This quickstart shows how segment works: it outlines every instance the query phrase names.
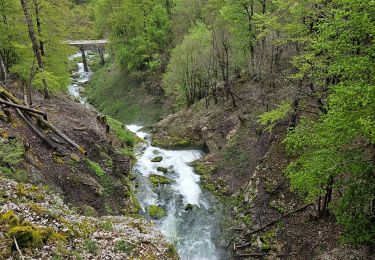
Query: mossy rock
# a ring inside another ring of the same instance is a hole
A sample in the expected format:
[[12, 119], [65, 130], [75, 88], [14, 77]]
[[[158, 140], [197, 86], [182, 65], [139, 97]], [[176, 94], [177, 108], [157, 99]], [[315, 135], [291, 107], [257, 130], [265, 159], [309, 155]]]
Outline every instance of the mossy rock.
[[152, 162], [160, 162], [164, 159], [163, 158], [162, 156], [156, 156], [158, 157], [154, 157], [151, 161]]
[[21, 226], [15, 226], [9, 229], [7, 233], [8, 237], [12, 238], [13, 236], [17, 241], [19, 247], [38, 247], [42, 246], [44, 242], [46, 242], [49, 237], [52, 233], [51, 229], [47, 228], [39, 228], [27, 225], [23, 226], [19, 225]]
[[150, 217], [154, 219], [160, 219], [166, 216], [167, 215], [166, 211], [162, 208], [156, 205], [149, 205], [151, 206], [147, 206], [146, 209]]
[[168, 171], [168, 169], [163, 167], [157, 167], [157, 171], [162, 172], [166, 174]]
[[152, 183], [154, 187], [159, 187], [161, 185], [167, 184], [171, 184], [172, 180], [167, 177], [159, 175], [153, 174], [149, 176], [149, 179], [151, 183]]

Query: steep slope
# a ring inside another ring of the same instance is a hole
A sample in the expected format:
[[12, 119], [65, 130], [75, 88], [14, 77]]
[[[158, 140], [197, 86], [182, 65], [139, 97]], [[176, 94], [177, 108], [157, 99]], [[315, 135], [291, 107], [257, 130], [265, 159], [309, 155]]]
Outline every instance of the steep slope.
[[[76, 102], [63, 94], [55, 96], [48, 100], [44, 100], [39, 92], [34, 92], [33, 97], [33, 108], [42, 110], [48, 115], [48, 121], [80, 146], [79, 150], [70, 145], [40, 120], [30, 120], [53, 145], [53, 149], [31, 129], [13, 107], [1, 104], [0, 117], [0, 246], [0, 258], [16, 257], [19, 253], [17, 245], [25, 256], [35, 258], [67, 257], [76, 259], [99, 258], [123, 259], [128, 257], [143, 258], [155, 258], [176, 257], [173, 246], [168, 245], [153, 225], [140, 219], [138, 215], [139, 207], [133, 193], [130, 170], [133, 158], [132, 150], [138, 139], [119, 122], [109, 117], [99, 114], [94, 110]], [[17, 97], [21, 97], [20, 86], [15, 82], [7, 87]], [[2, 99], [9, 95], [1, 92]], [[0, 91], [7, 91], [5, 87]], [[105, 215], [113, 215], [100, 218]]]
[[289, 179], [283, 173], [290, 160], [282, 143], [290, 123], [291, 117], [274, 125], [272, 131], [267, 131], [258, 123], [259, 115], [268, 109], [258, 100], [256, 92], [261, 86], [244, 81], [237, 81], [236, 86], [236, 92], [242, 98], [238, 102], [238, 107], [234, 108], [229, 100], [222, 100], [216, 105], [210, 99], [210, 105], [207, 109], [203, 100], [184, 110], [169, 116], [152, 127], [153, 141], [157, 145], [166, 147], [185, 146], [201, 146], [208, 152], [203, 160], [194, 163], [196, 170], [200, 175], [204, 186], [222, 198], [227, 207], [231, 217], [225, 225], [226, 229], [233, 231], [225, 235], [223, 246], [230, 246], [233, 250], [233, 256], [250, 257], [277, 257], [297, 259], [346, 259], [350, 257], [354, 259], [365, 259], [374, 255], [369, 249], [365, 247], [358, 249], [351, 248], [340, 243], [341, 228], [335, 224], [334, 216], [324, 219], [317, 219], [315, 205], [306, 205], [301, 197], [296, 193], [290, 190]]
[[[33, 93], [34, 99], [34, 108], [44, 109], [48, 116], [48, 121], [85, 149], [88, 155], [84, 157], [79, 151], [68, 144], [52, 131], [45, 127], [42, 122], [37, 122], [44, 134], [52, 140], [57, 149], [53, 150], [40, 139], [19, 116], [14, 109], [3, 108], [6, 115], [2, 117], [1, 126], [2, 150], [11, 149], [16, 145], [20, 146], [19, 157], [15, 164], [2, 161], [1, 170], [9, 177], [14, 177], [16, 173], [22, 174], [20, 180], [46, 184], [63, 195], [66, 201], [81, 208], [83, 212], [87, 210], [96, 214], [119, 213], [123, 210], [127, 215], [137, 211], [137, 205], [133, 200], [132, 189], [130, 182], [130, 174], [131, 158], [127, 154], [136, 141], [136, 137], [129, 133], [113, 120], [108, 120], [108, 124], [104, 122], [102, 116], [97, 117], [97, 113], [93, 110], [89, 110], [84, 106], [75, 102], [63, 95], [56, 96], [44, 101], [39, 93]], [[16, 83], [10, 87], [14, 93], [18, 93]]]

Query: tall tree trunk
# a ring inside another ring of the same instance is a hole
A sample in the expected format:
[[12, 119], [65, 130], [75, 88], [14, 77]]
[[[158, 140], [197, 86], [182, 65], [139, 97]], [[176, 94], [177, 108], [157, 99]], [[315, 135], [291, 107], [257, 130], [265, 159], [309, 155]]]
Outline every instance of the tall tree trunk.
[[42, 32], [40, 18], [40, 9], [39, 0], [33, 0], [33, 2], [35, 10], [36, 22], [38, 34], [40, 40], [39, 41], [39, 47], [41, 54], [41, 56], [45, 56], [44, 46], [44, 42], [41, 39], [42, 35], [41, 34]]
[[[39, 45], [36, 38], [35, 33], [34, 26], [28, 9], [28, 5], [26, 0], [20, 0], [25, 17], [28, 27], [29, 36], [31, 41], [34, 54], [38, 64], [39, 70], [43, 71], [44, 69], [44, 65], [43, 63]], [[47, 84], [45, 80], [46, 79], [43, 79], [44, 91], [44, 96], [45, 98], [49, 98], [49, 93]]]

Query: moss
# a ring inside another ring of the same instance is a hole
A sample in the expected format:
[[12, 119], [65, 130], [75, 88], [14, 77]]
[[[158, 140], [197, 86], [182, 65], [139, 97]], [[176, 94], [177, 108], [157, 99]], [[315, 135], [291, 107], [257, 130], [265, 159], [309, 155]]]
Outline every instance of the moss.
[[251, 227], [252, 225], [252, 220], [250, 216], [249, 215], [245, 215], [242, 219], [242, 220], [246, 226], [247, 227]]
[[48, 239], [52, 233], [52, 229], [48, 228], [39, 228], [29, 225], [21, 225], [17, 226], [11, 227], [7, 233], [8, 237], [12, 238], [13, 236], [17, 241], [19, 247], [39, 247], [43, 245]]
[[31, 210], [40, 215], [44, 215], [48, 212], [47, 209], [46, 209], [39, 205], [35, 203], [31, 203], [27, 205], [29, 206]]
[[270, 206], [271, 207], [275, 209], [279, 212], [282, 213], [286, 213], [288, 210], [286, 206], [283, 202], [282, 200], [277, 200], [278, 199], [274, 200], [271, 200], [269, 204]]
[[166, 253], [166, 257], [169, 259], [174, 259], [178, 258], [178, 256], [176, 248], [173, 244], [168, 244], [167, 247]]
[[53, 160], [54, 161], [59, 164], [63, 164], [65, 163], [64, 159], [60, 156], [56, 154], [53, 154], [52, 158]]
[[95, 172], [95, 173], [98, 177], [102, 177], [107, 174], [106, 173], [97, 162], [92, 161], [86, 158], [85, 161], [88, 166], [91, 170]]
[[67, 243], [67, 239], [65, 235], [61, 234], [62, 233], [53, 232], [48, 238], [47, 243], [50, 244], [63, 244]]
[[78, 163], [80, 161], [80, 157], [77, 155], [73, 153], [71, 153], [70, 156], [71, 160], [73, 164]]
[[88, 166], [96, 175], [99, 179], [99, 182], [103, 187], [106, 195], [110, 195], [113, 194], [114, 190], [114, 185], [113, 181], [110, 176], [107, 175], [107, 174], [98, 163], [90, 160], [86, 158], [85, 161]]
[[99, 249], [98, 245], [96, 241], [90, 239], [86, 239], [83, 244], [84, 250], [90, 253], [95, 255], [97, 254]]
[[168, 178], [164, 176], [152, 174], [152, 175], [149, 176], [149, 179], [151, 183], [152, 183], [154, 187], [159, 187], [160, 185], [167, 184], [171, 184], [171, 179]]
[[15, 180], [15, 181], [24, 183], [28, 182], [29, 178], [27, 172], [21, 169], [12, 169], [8, 167], [4, 167], [0, 166], [0, 173], [4, 175], [6, 178]]
[[25, 151], [22, 143], [16, 139], [12, 140], [11, 140], [0, 138], [0, 165], [4, 166], [5, 165], [9, 165], [14, 166], [18, 164], [22, 161]]
[[111, 168], [112, 169], [114, 164], [113, 163], [112, 159], [109, 158], [105, 160], [105, 165], [107, 168]]
[[113, 118], [109, 116], [107, 116], [107, 123], [109, 124], [110, 128], [120, 140], [128, 146], [130, 147], [134, 147], [134, 146], [139, 140], [134, 133], [130, 131], [121, 123]]
[[105, 221], [100, 223], [99, 226], [104, 229], [107, 230], [111, 230], [113, 229], [113, 225], [111, 221], [109, 220], [105, 220]]
[[150, 205], [146, 207], [146, 209], [150, 217], [154, 219], [160, 219], [166, 216], [167, 215], [164, 209], [156, 205]]
[[126, 253], [128, 254], [132, 252], [132, 251], [135, 247], [136, 246], [126, 241], [121, 239], [122, 240], [118, 240], [115, 244], [115, 246], [114, 248], [115, 252], [119, 252]]
[[22, 184], [17, 184], [17, 189], [16, 194], [21, 197], [25, 197], [28, 196], [28, 193], [24, 185]]
[[202, 187], [203, 188], [209, 191], [218, 195], [222, 195], [223, 193], [218, 184], [211, 181], [210, 176], [212, 175], [213, 169], [205, 164], [201, 161], [197, 160], [199, 161], [195, 161], [191, 164], [196, 174], [200, 175], [201, 179]]
[[261, 250], [265, 251], [269, 251], [275, 249], [276, 243], [276, 234], [275, 230], [271, 230], [267, 232], [266, 232], [260, 236], [260, 241], [262, 242], [261, 246]]
[[14, 226], [19, 224], [19, 220], [18, 219], [13, 211], [9, 211], [0, 215], [0, 223], [6, 224], [7, 225]]
[[99, 216], [98, 215], [97, 211], [92, 207], [93, 206], [88, 205], [84, 205], [82, 209], [83, 213], [83, 215], [93, 217]]
[[163, 158], [162, 156], [156, 156], [158, 157], [154, 157], [151, 161], [152, 162], [160, 162], [164, 159]]

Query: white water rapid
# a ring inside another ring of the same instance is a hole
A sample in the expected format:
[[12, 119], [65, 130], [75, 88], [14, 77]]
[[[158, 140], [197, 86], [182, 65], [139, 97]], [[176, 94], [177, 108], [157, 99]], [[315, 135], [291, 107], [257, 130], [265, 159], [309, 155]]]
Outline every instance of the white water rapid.
[[[167, 216], [162, 219], [155, 222], [162, 232], [170, 242], [176, 245], [180, 258], [186, 260], [220, 259], [220, 254], [213, 241], [217, 231], [217, 221], [219, 212], [212, 206], [215, 202], [211, 195], [202, 191], [199, 185], [200, 181], [199, 175], [195, 174], [193, 168], [188, 164], [204, 156], [202, 152], [198, 150], [167, 150], [152, 146], [148, 134], [140, 130], [143, 127], [135, 125], [127, 125], [128, 129], [132, 131], [145, 140], [145, 142], [137, 154], [137, 162], [134, 167], [134, 172], [137, 178], [139, 184], [137, 197], [145, 213], [148, 205], [157, 205], [166, 210]], [[152, 185], [148, 179], [151, 174], [157, 174], [167, 177], [172, 180], [172, 184], [164, 184], [156, 188]], [[156, 167], [162, 167], [168, 169], [167, 173], [158, 172]], [[158, 156], [162, 156], [163, 160], [159, 162], [151, 162], [151, 160]]]

